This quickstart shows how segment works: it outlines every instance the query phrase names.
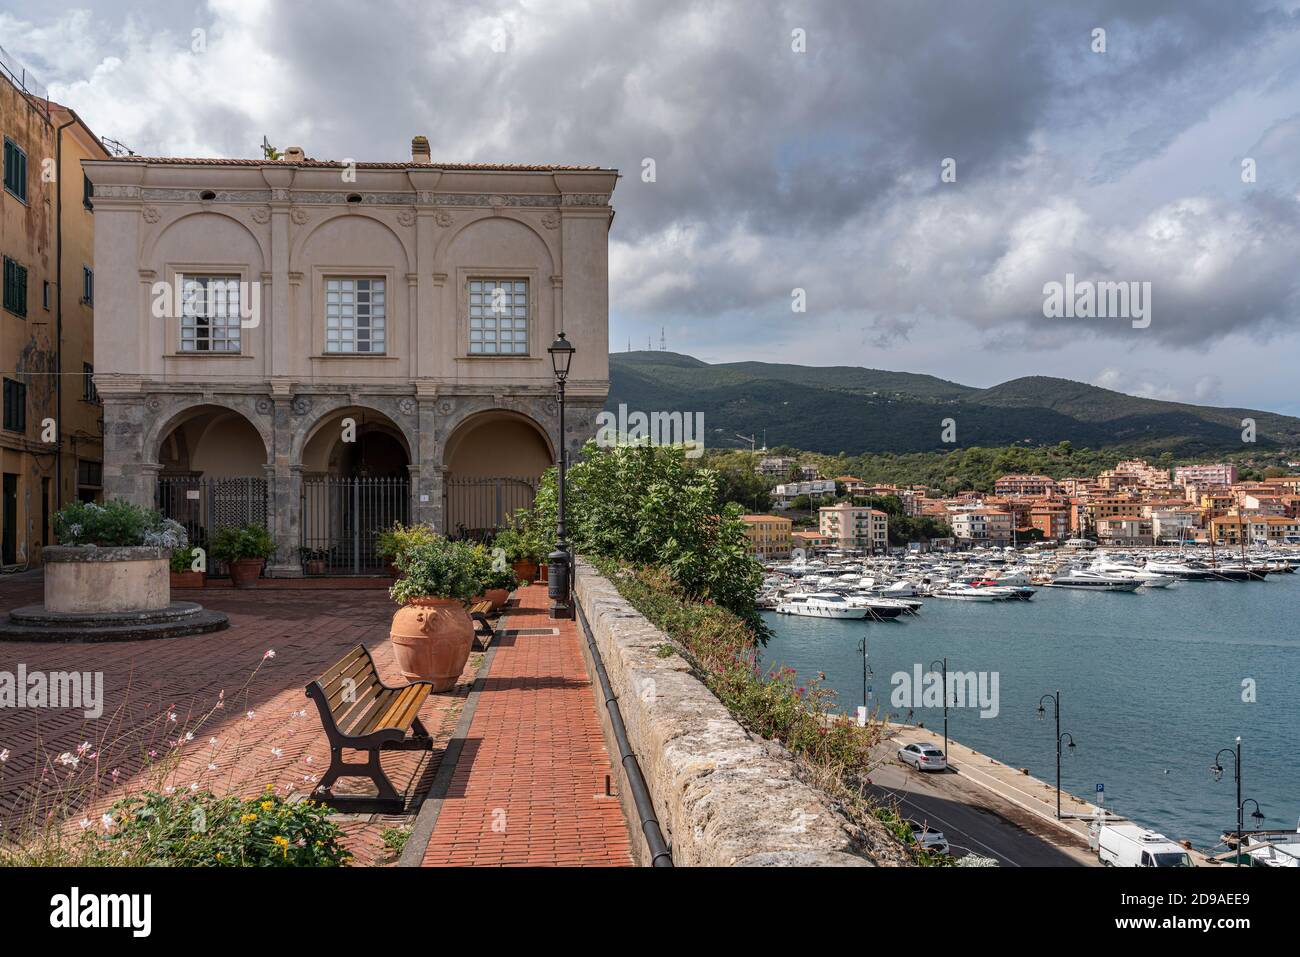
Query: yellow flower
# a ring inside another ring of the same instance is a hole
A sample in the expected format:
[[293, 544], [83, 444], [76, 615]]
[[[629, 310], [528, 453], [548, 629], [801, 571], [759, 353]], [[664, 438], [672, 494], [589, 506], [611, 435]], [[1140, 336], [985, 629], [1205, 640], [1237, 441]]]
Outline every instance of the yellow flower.
[[256, 820], [258, 815], [255, 813], [249, 813], [241, 816], [241, 823], [247, 823]]
[[287, 857], [287, 853], [290, 841], [285, 837], [281, 836], [275, 836], [272, 842], [282, 847], [282, 857]]
[[260, 806], [264, 811], [271, 811], [274, 806], [273, 801], [263, 801]]
[[269, 783], [265, 786], [265, 790], [266, 792], [270, 792], [273, 790], [274, 786], [273, 784]]

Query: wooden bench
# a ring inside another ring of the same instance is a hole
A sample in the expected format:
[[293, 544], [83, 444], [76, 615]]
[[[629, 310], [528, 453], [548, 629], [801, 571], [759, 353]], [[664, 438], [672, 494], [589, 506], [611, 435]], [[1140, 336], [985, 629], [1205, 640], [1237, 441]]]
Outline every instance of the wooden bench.
[[469, 609], [469, 614], [475, 625], [475, 632], [482, 648], [486, 649], [495, 637], [495, 631], [487, 616], [492, 612], [493, 607], [492, 602], [485, 600], [471, 605]]
[[[380, 678], [365, 645], [359, 645], [306, 686], [306, 695], [316, 702], [330, 746], [332, 763], [312, 793], [314, 798], [340, 811], [397, 813], [403, 810], [404, 802], [382, 770], [379, 758], [380, 750], [432, 750], [433, 741], [418, 716], [419, 709], [431, 692], [431, 682], [418, 681], [399, 687], [387, 686]], [[334, 796], [331, 789], [336, 780], [343, 777], [368, 777], [377, 787], [378, 796]], [[349, 763], [342, 761], [344, 748], [369, 752], [368, 763]]]

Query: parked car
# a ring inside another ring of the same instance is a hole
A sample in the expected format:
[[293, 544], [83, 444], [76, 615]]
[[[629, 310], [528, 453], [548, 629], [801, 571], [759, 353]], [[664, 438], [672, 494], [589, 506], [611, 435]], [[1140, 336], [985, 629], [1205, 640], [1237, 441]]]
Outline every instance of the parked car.
[[925, 851], [945, 855], [949, 854], [949, 845], [944, 834], [940, 831], [930, 829], [927, 825], [913, 821], [909, 821], [913, 836], [917, 844]]
[[1098, 856], [1103, 865], [1126, 867], [1189, 867], [1194, 866], [1186, 850], [1163, 835], [1134, 824], [1113, 824], [1100, 827], [1097, 833]]
[[947, 766], [946, 759], [942, 751], [932, 745], [918, 744], [913, 743], [899, 749], [898, 756], [901, 761], [915, 767], [919, 770], [932, 770], [939, 771], [946, 770]]

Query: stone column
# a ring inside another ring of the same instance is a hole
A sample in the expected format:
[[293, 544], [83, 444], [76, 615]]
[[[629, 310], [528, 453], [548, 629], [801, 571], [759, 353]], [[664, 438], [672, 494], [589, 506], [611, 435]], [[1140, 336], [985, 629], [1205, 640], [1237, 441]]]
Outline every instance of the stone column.
[[276, 543], [277, 555], [267, 572], [270, 576], [289, 578], [302, 577], [303, 571], [298, 553], [301, 537], [302, 466], [292, 461], [293, 415], [290, 396], [282, 394], [274, 397], [272, 462], [267, 467], [269, 487], [268, 513], [269, 529]]
[[155, 464], [151, 469], [145, 464], [146, 456], [143, 446], [147, 418], [150, 414], [140, 396], [115, 396], [103, 395], [104, 433], [103, 440], [104, 454], [103, 477], [105, 499], [122, 498], [143, 506], [153, 507], [156, 497], [156, 480], [159, 467]]
[[417, 446], [413, 451], [415, 461], [410, 468], [414, 520], [429, 524], [436, 529], [443, 530], [443, 521], [442, 445], [436, 422], [437, 414], [435, 397], [428, 391], [425, 383], [418, 383], [417, 436]]

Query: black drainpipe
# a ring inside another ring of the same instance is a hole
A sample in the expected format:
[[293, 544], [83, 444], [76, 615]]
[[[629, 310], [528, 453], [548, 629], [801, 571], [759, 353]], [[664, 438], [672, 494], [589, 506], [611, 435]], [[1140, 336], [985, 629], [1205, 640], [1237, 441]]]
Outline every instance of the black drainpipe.
[[674, 867], [672, 857], [661, 831], [645, 779], [629, 741], [617, 699], [612, 689], [604, 663], [581, 605], [575, 599], [574, 603], [601, 687], [614, 735], [620, 751], [621, 764], [626, 774], [646, 842], [652, 855], [652, 867]]

